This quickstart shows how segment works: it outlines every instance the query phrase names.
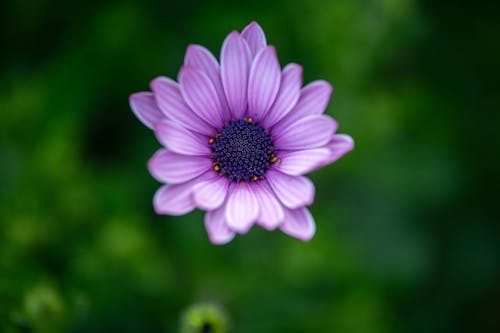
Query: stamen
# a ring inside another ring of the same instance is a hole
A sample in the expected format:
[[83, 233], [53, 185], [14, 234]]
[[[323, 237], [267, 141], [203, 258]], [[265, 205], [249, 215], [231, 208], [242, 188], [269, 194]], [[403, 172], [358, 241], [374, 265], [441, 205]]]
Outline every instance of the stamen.
[[271, 156], [270, 163], [274, 163], [279, 162], [282, 160], [279, 158], [273, 153]]

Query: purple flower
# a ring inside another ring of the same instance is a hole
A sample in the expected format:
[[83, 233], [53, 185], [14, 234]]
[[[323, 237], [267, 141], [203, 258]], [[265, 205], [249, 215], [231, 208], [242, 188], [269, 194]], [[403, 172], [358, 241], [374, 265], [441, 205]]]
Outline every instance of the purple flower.
[[323, 114], [332, 92], [332, 86], [326, 81], [315, 81], [302, 88], [302, 67], [292, 62], [281, 69], [274, 47], [267, 45], [263, 29], [253, 21], [241, 33], [234, 31], [227, 36], [222, 46], [220, 62], [202, 45], [189, 45], [178, 77], [178, 82], [166, 77], [158, 77], [151, 82], [151, 92], [139, 92], [130, 96], [130, 105], [136, 116], [153, 131], [164, 148], [159, 149], [150, 160], [148, 166], [150, 172], [162, 185], [153, 198], [154, 209], [158, 214], [183, 215], [197, 208], [206, 210], [205, 225], [211, 243], [222, 244], [229, 242], [236, 233], [244, 234], [255, 224], [269, 230], [280, 228], [284, 233], [305, 241], [310, 240], [315, 232], [315, 223], [307, 207], [313, 203], [315, 189], [311, 181], [303, 175], [337, 160], [355, 147], [352, 138], [344, 134], [335, 134], [338, 126], [335, 120]]

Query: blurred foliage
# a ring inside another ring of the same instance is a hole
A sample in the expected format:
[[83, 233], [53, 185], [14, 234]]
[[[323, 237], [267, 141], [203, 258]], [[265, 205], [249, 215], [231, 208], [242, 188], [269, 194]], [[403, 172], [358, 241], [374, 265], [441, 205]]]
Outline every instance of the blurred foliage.
[[[181, 313], [192, 304], [215, 302], [227, 309], [234, 332], [341, 332], [345, 333], [428, 332], [500, 332], [500, 255], [498, 199], [500, 142], [499, 84], [498, 3], [477, 1], [470, 3], [405, 0], [236, 1], [65, 1], [19, 0], [0, 3], [0, 37], [3, 48], [0, 58], [0, 332], [176, 332], [192, 318]], [[317, 222], [317, 235], [309, 244], [256, 228], [224, 247], [209, 244], [199, 211], [182, 217], [155, 216], [150, 203], [158, 184], [146, 173], [146, 161], [159, 146], [152, 134], [135, 119], [128, 106], [128, 94], [147, 89], [149, 80], [162, 74], [175, 78], [188, 42], [204, 44], [217, 55], [224, 36], [234, 29], [240, 29], [255, 19], [265, 28], [269, 43], [276, 45], [282, 65], [292, 61], [304, 65], [305, 82], [320, 78], [333, 82], [335, 92], [328, 111], [356, 141], [356, 149], [339, 162], [311, 175], [317, 186], [317, 198], [312, 210]]]
[[229, 323], [226, 312], [219, 306], [215, 304], [197, 304], [187, 309], [183, 315], [181, 322], [181, 326], [180, 333], [223, 333], [228, 332], [229, 327]]

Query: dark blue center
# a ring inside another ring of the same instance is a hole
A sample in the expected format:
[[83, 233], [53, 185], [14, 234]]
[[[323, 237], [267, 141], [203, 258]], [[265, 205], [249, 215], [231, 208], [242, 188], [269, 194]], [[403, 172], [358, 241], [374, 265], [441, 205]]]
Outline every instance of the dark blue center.
[[272, 162], [274, 155], [274, 148], [269, 133], [249, 118], [230, 122], [224, 126], [216, 137], [211, 142], [213, 152], [212, 155], [215, 165], [215, 170], [225, 174], [231, 181], [249, 181], [259, 179], [265, 172]]

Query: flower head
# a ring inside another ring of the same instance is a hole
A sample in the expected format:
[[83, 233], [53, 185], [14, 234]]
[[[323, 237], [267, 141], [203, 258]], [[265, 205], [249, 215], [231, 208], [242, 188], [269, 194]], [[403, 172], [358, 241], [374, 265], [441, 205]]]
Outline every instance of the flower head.
[[263, 30], [253, 21], [241, 33], [234, 31], [227, 36], [221, 48], [220, 64], [210, 51], [199, 45], [190, 45], [187, 49], [183, 65], [178, 76], [178, 82], [165, 77], [158, 77], [151, 82], [151, 92], [139, 92], [130, 96], [130, 105], [136, 116], [153, 131], [163, 147], [154, 154], [148, 165], [150, 173], [164, 185], [155, 193], [153, 207], [158, 214], [183, 215], [197, 208], [206, 210], [205, 223], [209, 238], [214, 244], [228, 243], [236, 233], [244, 234], [255, 224], [269, 230], [280, 228], [285, 234], [307, 241], [315, 234], [315, 223], [307, 207], [313, 203], [315, 191], [312, 182], [303, 175], [337, 160], [355, 146], [351, 136], [336, 133], [338, 126], [335, 120], [323, 114], [333, 89], [328, 82], [319, 80], [302, 87], [302, 67], [292, 62], [281, 69], [274, 47], [268, 46]]

